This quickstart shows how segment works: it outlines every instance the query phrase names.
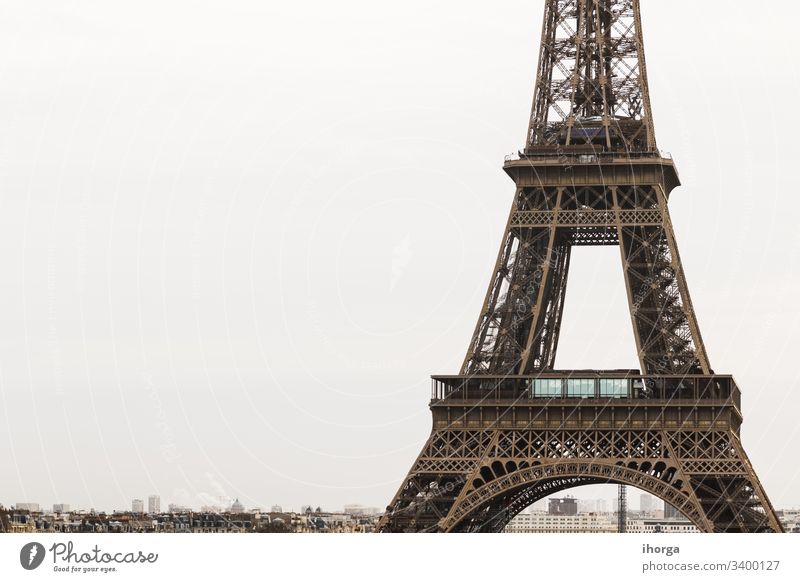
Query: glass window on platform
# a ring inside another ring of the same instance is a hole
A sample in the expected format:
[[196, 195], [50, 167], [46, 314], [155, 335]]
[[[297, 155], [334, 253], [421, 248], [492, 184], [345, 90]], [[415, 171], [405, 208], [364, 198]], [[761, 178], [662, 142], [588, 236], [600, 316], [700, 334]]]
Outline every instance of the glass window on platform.
[[570, 398], [591, 398], [595, 397], [595, 384], [593, 379], [569, 379], [567, 382], [567, 396]]
[[548, 397], [550, 398], [562, 396], [562, 381], [559, 379], [539, 379], [534, 381], [534, 396], [540, 398]]
[[600, 379], [600, 396], [608, 398], [628, 398], [630, 395], [629, 380], [621, 379]]

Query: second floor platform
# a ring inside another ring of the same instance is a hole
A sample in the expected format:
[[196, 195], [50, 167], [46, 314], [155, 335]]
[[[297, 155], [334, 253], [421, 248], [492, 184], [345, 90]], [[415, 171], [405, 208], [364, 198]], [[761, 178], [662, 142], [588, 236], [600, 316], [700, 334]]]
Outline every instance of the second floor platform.
[[467, 427], [512, 426], [577, 426], [603, 428], [647, 427], [676, 428], [721, 428], [738, 430], [741, 424], [741, 393], [731, 375], [641, 375], [638, 370], [597, 371], [593, 370], [547, 372], [531, 376], [433, 376], [431, 405], [435, 426]]

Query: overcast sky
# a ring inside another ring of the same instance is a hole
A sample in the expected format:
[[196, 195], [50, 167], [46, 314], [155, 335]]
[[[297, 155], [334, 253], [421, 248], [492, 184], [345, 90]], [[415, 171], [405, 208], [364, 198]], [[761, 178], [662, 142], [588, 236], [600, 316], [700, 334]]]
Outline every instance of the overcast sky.
[[[482, 302], [515, 188], [501, 169], [503, 157], [523, 146], [535, 74], [543, 4], [542, 0], [432, 2], [320, 1], [2, 1], [0, 7], [0, 382], [0, 502], [71, 503], [74, 507], [129, 508], [131, 498], [159, 493], [165, 503], [199, 504], [236, 496], [248, 507], [311, 504], [333, 509], [352, 502], [385, 507], [430, 433], [429, 376], [457, 372]], [[800, 274], [799, 199], [795, 176], [800, 158], [796, 29], [798, 3], [773, 0], [767, 12], [740, 1], [644, 0], [643, 18], [658, 146], [674, 153], [684, 185], [671, 198], [672, 215], [694, 304], [714, 370], [735, 375], [743, 391], [744, 443], [774, 505], [800, 505], [798, 331]], [[562, 368], [638, 367], [617, 248], [578, 248], [573, 258], [558, 364]]]

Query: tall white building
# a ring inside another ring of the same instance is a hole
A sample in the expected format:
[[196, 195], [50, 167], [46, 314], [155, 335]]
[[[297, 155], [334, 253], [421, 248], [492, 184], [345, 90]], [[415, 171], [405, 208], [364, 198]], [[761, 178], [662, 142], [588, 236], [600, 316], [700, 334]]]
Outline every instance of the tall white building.
[[646, 493], [640, 494], [640, 510], [643, 512], [648, 513], [653, 510], [653, 500], [652, 496]]
[[70, 511], [70, 504], [65, 504], [61, 503], [63, 504], [54, 504], [52, 509], [53, 513], [69, 513]]
[[131, 505], [131, 509], [132, 513], [137, 514], [142, 514], [144, 511], [144, 505], [143, 500], [139, 499], [133, 499]]
[[148, 499], [148, 514], [156, 514], [160, 513], [160, 496], [156, 495], [151, 495]]

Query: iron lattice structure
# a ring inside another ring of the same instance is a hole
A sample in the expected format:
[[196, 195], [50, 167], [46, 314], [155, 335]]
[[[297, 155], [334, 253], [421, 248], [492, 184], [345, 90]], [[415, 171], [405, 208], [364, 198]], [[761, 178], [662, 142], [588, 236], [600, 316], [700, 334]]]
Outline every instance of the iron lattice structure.
[[[740, 442], [740, 393], [733, 378], [712, 372], [691, 302], [667, 206], [671, 191], [681, 183], [672, 160], [657, 149], [650, 103], [638, 0], [546, 0], [538, 77], [524, 150], [506, 160], [504, 168], [516, 185], [516, 193], [492, 278], [459, 376], [433, 377], [432, 398], [433, 428], [430, 437], [382, 519], [378, 530], [389, 532], [422, 531], [501, 531], [511, 518], [533, 502], [558, 491], [586, 484], [613, 483], [641, 488], [676, 507], [703, 532], [783, 531]], [[640, 369], [624, 371], [556, 371], [554, 367], [572, 247], [586, 245], [619, 245]]]

